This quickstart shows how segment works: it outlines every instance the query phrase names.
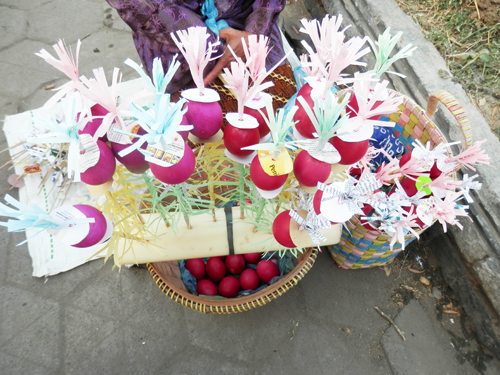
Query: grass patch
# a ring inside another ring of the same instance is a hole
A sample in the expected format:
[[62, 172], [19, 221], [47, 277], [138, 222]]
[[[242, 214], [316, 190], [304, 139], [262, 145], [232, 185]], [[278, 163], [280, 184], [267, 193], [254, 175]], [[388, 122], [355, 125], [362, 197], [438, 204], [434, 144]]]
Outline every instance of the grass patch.
[[460, 83], [483, 113], [494, 131], [500, 136], [500, 5], [494, 0], [396, 0], [400, 6], [420, 27], [426, 38], [432, 42], [443, 56], [455, 81]]

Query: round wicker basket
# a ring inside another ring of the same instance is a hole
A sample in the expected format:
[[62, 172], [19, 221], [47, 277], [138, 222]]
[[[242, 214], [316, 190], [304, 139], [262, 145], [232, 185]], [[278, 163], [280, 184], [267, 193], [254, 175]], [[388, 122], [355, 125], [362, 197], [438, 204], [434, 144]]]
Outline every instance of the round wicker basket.
[[181, 278], [181, 272], [177, 261], [151, 263], [147, 265], [149, 271], [153, 279], [163, 293], [174, 301], [182, 305], [202, 313], [207, 313], [228, 314], [246, 311], [266, 304], [279, 297], [297, 284], [313, 266], [319, 251], [315, 248], [311, 248], [303, 253], [298, 255], [298, 264], [294, 269], [277, 282], [258, 292], [248, 296], [236, 298], [222, 299], [209, 299], [193, 295], [186, 288]]

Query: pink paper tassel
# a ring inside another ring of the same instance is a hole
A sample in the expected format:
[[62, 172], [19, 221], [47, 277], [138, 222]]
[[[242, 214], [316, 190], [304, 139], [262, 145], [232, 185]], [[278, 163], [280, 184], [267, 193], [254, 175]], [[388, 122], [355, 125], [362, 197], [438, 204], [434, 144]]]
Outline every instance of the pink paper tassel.
[[406, 163], [406, 164], [399, 168], [399, 172], [404, 176], [410, 177], [415, 176], [427, 176], [430, 174], [429, 173], [425, 171], [425, 170], [418, 159], [412, 158]]
[[[434, 198], [434, 207], [428, 212], [431, 214], [442, 224], [444, 232], [447, 232], [447, 224], [453, 225], [457, 225], [460, 229], [464, 229], [457, 219], [457, 216], [462, 216], [469, 217], [465, 209], [467, 206], [457, 206], [456, 200], [457, 200], [462, 196], [462, 192], [456, 192], [448, 191], [448, 192], [444, 200], [441, 200], [437, 198]], [[469, 218], [471, 221], [473, 220]]]
[[81, 44], [80, 40], [77, 41], [76, 52], [75, 57], [72, 56], [66, 47], [63, 40], [59, 40], [58, 43], [53, 45], [54, 50], [59, 58], [59, 61], [44, 49], [39, 52], [34, 54], [42, 58], [49, 64], [66, 75], [71, 81], [53, 90], [58, 92], [43, 106], [46, 108], [50, 108], [63, 97], [67, 94], [72, 92], [81, 88], [81, 83], [79, 77], [79, 70], [78, 63]]
[[[402, 176], [399, 172], [399, 160], [390, 158], [387, 154], [391, 161], [387, 164], [382, 164], [378, 172], [375, 173], [376, 179], [382, 183], [383, 185], [387, 186], [391, 185], [393, 180], [398, 179]], [[385, 155], [387, 153], [382, 150], [382, 151]]]
[[486, 140], [476, 142], [470, 147], [459, 154], [446, 160], [445, 163], [458, 163], [461, 167], [465, 167], [471, 170], [476, 171], [473, 165], [478, 164], [490, 164], [489, 160], [489, 156], [480, 147]]
[[124, 129], [124, 124], [119, 112], [128, 109], [131, 102], [139, 98], [152, 94], [146, 90], [142, 90], [129, 98], [123, 101], [118, 106], [117, 102], [119, 94], [118, 91], [118, 86], [121, 81], [122, 76], [118, 68], [114, 68], [110, 87], [108, 84], [105, 73], [103, 68], [93, 69], [95, 79], [89, 79], [84, 76], [80, 77], [83, 84], [81, 90], [83, 96], [99, 104], [109, 112], [104, 118], [100, 126], [94, 135], [94, 139], [98, 139], [107, 133], [113, 123], [116, 122], [119, 129]]
[[448, 192], [449, 191], [453, 191], [462, 185], [462, 181], [455, 181], [451, 176], [452, 171], [445, 173], [443, 173], [431, 182], [427, 184], [424, 185], [433, 189], [437, 189]]
[[203, 74], [204, 70], [210, 61], [217, 59], [219, 56], [210, 57], [215, 53], [220, 42], [212, 43], [207, 41], [210, 36], [207, 32], [207, 27], [191, 27], [186, 30], [178, 30], [177, 33], [178, 40], [173, 32], [170, 34], [173, 40], [185, 58], [189, 66], [193, 80], [199, 90], [200, 94], [204, 93], [205, 88], [203, 80]]
[[232, 90], [237, 99], [238, 105], [238, 110], [239, 118], [242, 119], [243, 117], [244, 104], [258, 93], [273, 85], [273, 82], [268, 82], [258, 85], [255, 84], [249, 89], [249, 77], [250, 73], [243, 62], [240, 60], [231, 62], [230, 69], [224, 68], [222, 75], [223, 78], [226, 83], [225, 87], [226, 87]]
[[327, 65], [331, 51], [337, 51], [340, 47], [345, 37], [344, 30], [340, 31], [339, 30], [343, 20], [342, 15], [329, 17], [329, 15], [326, 15], [320, 24], [318, 20], [311, 20], [303, 19], [301, 20], [302, 26], [299, 31], [309, 35], [314, 45], [317, 55], [318, 60], [323, 66]]

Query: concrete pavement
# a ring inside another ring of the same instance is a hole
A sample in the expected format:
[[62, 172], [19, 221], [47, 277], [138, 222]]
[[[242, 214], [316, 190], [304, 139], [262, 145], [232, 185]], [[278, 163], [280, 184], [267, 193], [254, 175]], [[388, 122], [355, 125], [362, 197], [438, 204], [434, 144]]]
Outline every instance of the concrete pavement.
[[[117, 271], [99, 261], [91, 262], [68, 272], [45, 279], [33, 278], [27, 246], [14, 246], [24, 238], [24, 234], [9, 234], [0, 229], [0, 374], [199, 374], [396, 374], [400, 373], [445, 374], [498, 374], [499, 363], [479, 347], [467, 316], [439, 272], [439, 266], [427, 244], [416, 244], [388, 269], [346, 271], [338, 269], [326, 253], [320, 254], [314, 267], [298, 285], [272, 303], [248, 312], [226, 316], [203, 315], [176, 304], [161, 293], [145, 268], [139, 267]], [[53, 93], [44, 89], [48, 85], [59, 85], [65, 81], [61, 74], [33, 54], [43, 48], [52, 52], [52, 46], [60, 37], [73, 47], [78, 38], [83, 39], [80, 63], [80, 74], [90, 75], [91, 69], [103, 66], [108, 73], [117, 65], [124, 73], [124, 80], [136, 78], [136, 73], [122, 63], [128, 57], [138, 60], [129, 31], [113, 10], [103, 0], [0, 0], [0, 25], [3, 36], [0, 41], [0, 118], [41, 106]], [[373, 306], [394, 317], [401, 314], [396, 320], [407, 335], [432, 332], [432, 338], [421, 337], [420, 346], [412, 342], [411, 352], [420, 359], [416, 373], [393, 347], [404, 345]], [[442, 296], [438, 299], [417, 281], [421, 275], [426, 275]], [[9, 171], [0, 170], [0, 191], [6, 190]], [[451, 303], [459, 315], [443, 314], [443, 306]], [[297, 3], [292, 2], [287, 10], [289, 18], [296, 17]], [[408, 272], [408, 266], [425, 270], [423, 274]], [[1, 134], [0, 150], [5, 148], [5, 137]], [[423, 269], [416, 260], [417, 256], [424, 258]], [[437, 346], [436, 350], [427, 350], [426, 345]], [[406, 290], [402, 285], [409, 286], [417, 291]]]

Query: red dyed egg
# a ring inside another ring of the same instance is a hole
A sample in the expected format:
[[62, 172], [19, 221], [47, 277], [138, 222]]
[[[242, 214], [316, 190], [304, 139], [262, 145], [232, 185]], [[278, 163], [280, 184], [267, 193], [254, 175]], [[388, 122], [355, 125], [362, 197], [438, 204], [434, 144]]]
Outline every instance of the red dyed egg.
[[[261, 138], [269, 134], [270, 130], [264, 118], [258, 110], [250, 108], [245, 106], [244, 109], [244, 113], [249, 115], [255, 118], [259, 124], [258, 128], [260, 137]], [[265, 107], [260, 109], [263, 113], [267, 113]], [[266, 117], [267, 119], [267, 114]]]
[[267, 174], [262, 167], [257, 154], [252, 161], [250, 167], [250, 177], [252, 181], [258, 188], [263, 190], [270, 191], [277, 189], [284, 185], [288, 177], [288, 174], [277, 176], [272, 176]]
[[434, 164], [431, 169], [430, 172], [429, 177], [434, 180], [435, 179], [440, 176], [443, 172], [437, 167], [437, 163], [435, 161]]
[[[363, 209], [362, 209], [364, 214], [368, 217], [369, 216], [376, 215], [376, 213], [371, 205], [364, 205]], [[372, 231], [375, 230], [377, 230], [378, 229], [369, 224], [374, 222], [366, 220], [364, 220], [364, 219], [360, 219], [360, 221], [365, 228]]]
[[[356, 96], [353, 92], [351, 92], [351, 96], [348, 105], [347, 109], [349, 117], [356, 117], [359, 110], [359, 107]], [[383, 101], [376, 101], [371, 110], [375, 109], [383, 103]], [[369, 118], [371, 120], [379, 120], [381, 116], [382, 115], [377, 115]]]
[[272, 227], [272, 231], [275, 238], [278, 243], [287, 248], [294, 248], [297, 246], [293, 242], [290, 236], [290, 222], [292, 218], [289, 215], [289, 211], [285, 211], [279, 214], [278, 214], [273, 223]]
[[227, 276], [220, 282], [219, 287], [219, 294], [224, 297], [229, 298], [235, 297], [237, 293], [238, 293], [240, 289], [240, 285], [239, 280], [232, 276]]
[[89, 185], [100, 185], [105, 183], [112, 179], [116, 166], [116, 161], [113, 153], [106, 143], [105, 143], [97, 139], [97, 144], [99, 148], [100, 155], [99, 160], [95, 166], [89, 168], [84, 172], [80, 174], [81, 181]]
[[73, 207], [77, 209], [81, 212], [88, 218], [95, 218], [95, 223], [89, 223], [89, 233], [83, 240], [78, 243], [70, 246], [80, 248], [86, 248], [95, 245], [101, 241], [105, 235], [107, 230], [107, 222], [105, 217], [99, 210], [94, 207], [87, 205], [74, 205]]
[[208, 259], [208, 260], [206, 264], [206, 273], [209, 279], [216, 283], [219, 282], [225, 277], [226, 273], [226, 268], [223, 261], [216, 257], [215, 257]]
[[[312, 139], [314, 138], [313, 133], [317, 132], [314, 126], [307, 113], [300, 102], [296, 99], [296, 105], [299, 107], [294, 116], [294, 121], [298, 123], [296, 123], [296, 129], [303, 137]], [[297, 95], [297, 97], [302, 96], [304, 98], [313, 112], [314, 105], [314, 101], [310, 95], [312, 88], [308, 83], [302, 86]]]
[[321, 211], [320, 212], [321, 201], [323, 196], [323, 192], [322, 190], [318, 190], [315, 194], [313, 200], [313, 208], [316, 214], [316, 215], [320, 215]]
[[204, 262], [202, 259], [198, 258], [199, 259], [190, 259], [186, 261], [185, 267], [197, 281], [202, 279], [205, 275], [205, 273], [206, 267]]
[[197, 282], [197, 291], [199, 295], [212, 296], [216, 296], [217, 294], [217, 289], [214, 283], [208, 279], [204, 279]]
[[295, 176], [300, 184], [309, 187], [316, 187], [318, 182], [324, 183], [328, 178], [331, 172], [331, 165], [313, 158], [306, 150], [302, 150], [295, 158], [293, 168]]
[[253, 153], [253, 150], [242, 150], [241, 148], [257, 144], [260, 142], [260, 136], [258, 128], [248, 129], [241, 129], [228, 124], [224, 131], [224, 144], [228, 151], [232, 153], [233, 155], [243, 157], [247, 156]]
[[223, 114], [219, 102], [204, 103], [200, 102], [190, 101], [188, 104], [188, 110], [186, 113], [187, 120], [190, 125], [193, 125], [193, 129], [190, 132], [197, 137], [204, 139], [209, 138], [216, 134], [221, 128], [223, 121]]
[[412, 154], [411, 152], [406, 152], [408, 153], [403, 154], [399, 161], [399, 166], [401, 167], [405, 165], [411, 158]]
[[332, 137], [329, 141], [335, 148], [340, 154], [341, 158], [339, 164], [345, 165], [349, 165], [354, 164], [361, 160], [365, 156], [367, 151], [369, 147], [369, 139], [357, 142], [348, 142], [344, 141], [338, 137]]
[[193, 152], [187, 144], [184, 149], [184, 154], [178, 163], [173, 165], [169, 167], [164, 167], [154, 163], [149, 163], [151, 171], [156, 178], [162, 182], [169, 184], [179, 184], [187, 180], [191, 176], [194, 171], [195, 167], [195, 157]]
[[280, 275], [280, 273], [278, 267], [272, 262], [268, 260], [263, 260], [258, 263], [257, 268], [257, 273], [260, 279], [266, 284], [270, 282], [272, 278], [273, 278]]
[[244, 259], [245, 257], [246, 262], [251, 263], [253, 264], [258, 262], [261, 259], [262, 255], [261, 253], [249, 253], [247, 254], [243, 254]]
[[245, 260], [243, 256], [243, 255], [238, 254], [236, 255], [231, 255], [226, 257], [225, 261], [225, 265], [229, 273], [234, 274], [239, 274], [244, 270], [245, 266]]
[[260, 281], [257, 272], [251, 269], [245, 269], [241, 274], [239, 279], [241, 286], [242, 290], [254, 290], [258, 288], [260, 284]]
[[[412, 206], [402, 206], [402, 207], [405, 211], [409, 213], [411, 208], [412, 209], [413, 209], [412, 215], [416, 215], [416, 205], [412, 204]], [[416, 224], [418, 224], [421, 228], [425, 227], [425, 223], [417, 216], [414, 220]]]
[[409, 197], [411, 197], [417, 194], [418, 190], [416, 186], [416, 181], [407, 177], [401, 181], [401, 185], [403, 189]]

